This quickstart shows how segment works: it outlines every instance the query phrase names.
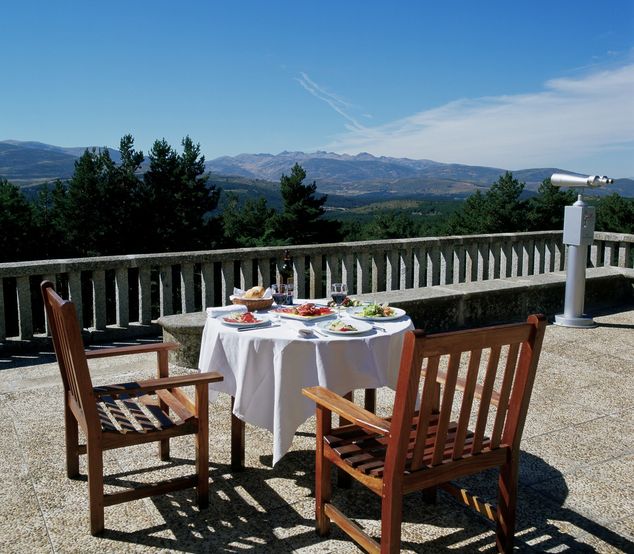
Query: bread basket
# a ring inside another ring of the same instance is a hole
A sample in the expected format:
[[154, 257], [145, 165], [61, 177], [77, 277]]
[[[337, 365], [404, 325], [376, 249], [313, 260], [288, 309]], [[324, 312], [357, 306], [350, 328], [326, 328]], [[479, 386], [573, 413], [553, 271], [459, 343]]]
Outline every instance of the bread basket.
[[234, 304], [246, 305], [248, 311], [252, 311], [266, 309], [271, 307], [273, 303], [273, 298], [256, 298], [252, 299], [237, 297], [232, 297], [231, 299]]

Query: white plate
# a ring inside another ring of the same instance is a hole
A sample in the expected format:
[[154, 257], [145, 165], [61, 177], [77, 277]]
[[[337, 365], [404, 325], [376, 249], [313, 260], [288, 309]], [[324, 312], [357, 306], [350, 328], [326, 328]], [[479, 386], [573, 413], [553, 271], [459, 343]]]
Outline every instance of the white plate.
[[336, 311], [331, 311], [331, 313], [321, 315], [309, 316], [303, 316], [298, 314], [290, 313], [285, 313], [276, 309], [275, 308], [272, 312], [284, 318], [299, 320], [307, 322], [312, 321], [317, 321], [325, 319], [330, 318], [336, 315]]
[[226, 316], [219, 317], [221, 322], [225, 325], [233, 327], [254, 327], [266, 325], [270, 323], [270, 321], [267, 317], [259, 316], [256, 317], [257, 321], [255, 322], [249, 322], [227, 321], [225, 319]]
[[398, 319], [406, 314], [405, 310], [396, 307], [392, 307], [395, 313], [390, 316], [366, 316], [362, 315], [363, 307], [358, 307], [350, 310], [349, 313], [350, 316], [356, 319], [370, 321], [378, 321], [376, 322], [394, 320]]
[[334, 322], [330, 321], [325, 321], [317, 324], [317, 326], [323, 331], [335, 335], [345, 335], [347, 336], [360, 334], [365, 333], [373, 329], [373, 326], [370, 324], [362, 321], [351, 323], [356, 329], [355, 331], [341, 331], [328, 328]]

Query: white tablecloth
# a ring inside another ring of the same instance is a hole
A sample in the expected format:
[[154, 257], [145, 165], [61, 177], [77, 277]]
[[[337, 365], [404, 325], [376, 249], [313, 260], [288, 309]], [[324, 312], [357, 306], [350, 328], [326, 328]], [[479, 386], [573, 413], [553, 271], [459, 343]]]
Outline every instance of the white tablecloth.
[[203, 332], [199, 364], [200, 371], [219, 371], [224, 377], [224, 381], [210, 384], [210, 402], [217, 398], [213, 391], [223, 392], [235, 397], [234, 414], [245, 422], [267, 429], [273, 433], [273, 464], [277, 462], [289, 449], [297, 428], [316, 411], [314, 404], [300, 393], [303, 387], [321, 385], [340, 394], [362, 388], [377, 388], [387, 385], [395, 389], [404, 332], [414, 326], [408, 317], [380, 324], [387, 332], [374, 330], [365, 335], [300, 338], [297, 329], [304, 327], [303, 322], [281, 318], [282, 325], [239, 332], [234, 328], [225, 325], [218, 319], [208, 317]]

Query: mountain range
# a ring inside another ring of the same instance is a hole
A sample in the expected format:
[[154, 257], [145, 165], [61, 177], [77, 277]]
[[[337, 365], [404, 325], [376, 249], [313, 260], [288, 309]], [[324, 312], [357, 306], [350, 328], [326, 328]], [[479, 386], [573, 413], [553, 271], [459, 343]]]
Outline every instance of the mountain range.
[[[318, 192], [344, 197], [355, 197], [360, 200], [429, 196], [446, 197], [465, 197], [476, 190], [489, 188], [507, 169], [490, 167], [442, 163], [430, 160], [374, 156], [368, 153], [352, 155], [318, 151], [313, 153], [283, 151], [279, 154], [244, 154], [220, 157], [206, 162], [206, 168], [211, 174], [211, 181], [226, 189], [266, 191], [267, 195], [276, 187], [282, 174], [289, 174], [293, 164], [298, 163], [307, 171], [307, 181], [316, 181]], [[0, 176], [15, 184], [25, 186], [38, 184], [57, 179], [67, 179], [72, 176], [75, 162], [88, 147], [66, 148], [42, 143], [8, 140], [0, 142]], [[527, 191], [535, 191], [543, 180], [555, 172], [568, 170], [554, 168], [513, 169], [513, 176], [525, 184]], [[634, 179], [617, 179], [604, 193], [617, 192], [623, 196], [634, 197]], [[112, 159], [118, 162], [120, 158], [117, 150], [109, 149]]]

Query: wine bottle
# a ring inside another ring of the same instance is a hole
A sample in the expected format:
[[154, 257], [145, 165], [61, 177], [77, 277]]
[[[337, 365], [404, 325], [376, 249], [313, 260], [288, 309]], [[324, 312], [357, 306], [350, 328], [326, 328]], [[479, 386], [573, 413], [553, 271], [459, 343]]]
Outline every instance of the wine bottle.
[[283, 263], [280, 272], [283, 284], [286, 285], [287, 299], [287, 304], [292, 306], [293, 302], [293, 295], [294, 291], [293, 282], [293, 277], [294, 275], [292, 263], [288, 250], [285, 250], [284, 255]]

